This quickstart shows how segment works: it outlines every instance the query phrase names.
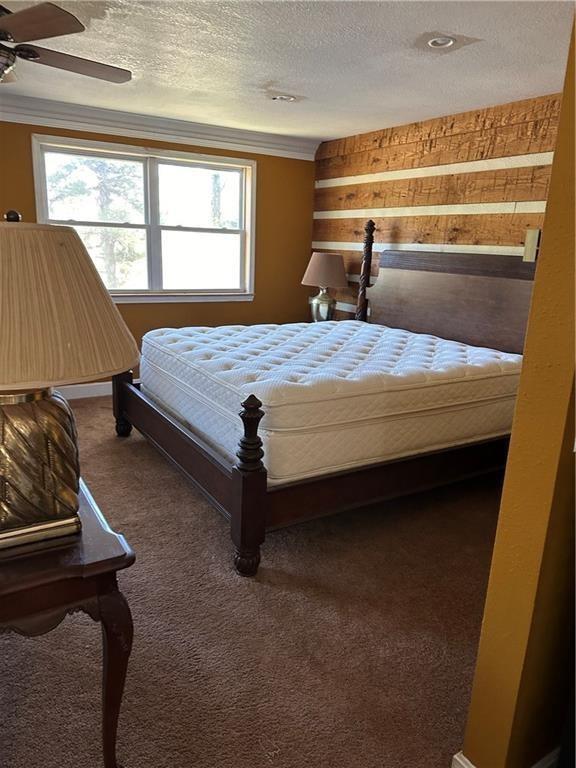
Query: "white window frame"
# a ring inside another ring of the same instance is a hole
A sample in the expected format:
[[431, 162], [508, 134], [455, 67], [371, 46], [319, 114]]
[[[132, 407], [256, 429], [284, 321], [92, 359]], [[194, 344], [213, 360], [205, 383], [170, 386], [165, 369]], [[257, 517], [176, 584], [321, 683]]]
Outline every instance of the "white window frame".
[[[142, 290], [109, 290], [111, 296], [116, 303], [213, 302], [252, 301], [254, 297], [256, 181], [256, 161], [252, 160], [136, 146], [80, 139], [34, 134], [32, 138], [32, 150], [37, 217], [38, 223], [85, 226], [108, 226], [143, 229], [146, 233], [148, 274], [150, 288]], [[71, 154], [92, 155], [103, 155], [120, 159], [141, 159], [144, 165], [145, 222], [141, 224], [96, 223], [73, 220], [61, 220], [51, 219], [48, 214], [48, 193], [46, 179], [44, 153], [52, 150], [65, 151]], [[158, 165], [160, 161], [172, 162], [222, 170], [239, 170], [241, 174], [241, 219], [239, 229], [215, 229], [192, 227], [160, 225], [158, 214]], [[159, 288], [161, 272], [161, 251], [160, 238], [163, 230], [186, 232], [222, 232], [241, 235], [241, 270], [242, 284], [239, 289], [198, 290], [172, 290]]]

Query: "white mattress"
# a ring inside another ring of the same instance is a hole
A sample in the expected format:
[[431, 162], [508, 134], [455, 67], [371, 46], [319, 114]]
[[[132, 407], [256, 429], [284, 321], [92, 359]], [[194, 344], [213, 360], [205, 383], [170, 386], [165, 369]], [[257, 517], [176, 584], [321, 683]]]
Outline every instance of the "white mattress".
[[233, 462], [243, 428], [238, 414], [242, 400], [252, 393], [262, 401], [265, 414], [261, 426], [269, 484], [278, 484], [509, 433], [522, 357], [398, 329], [354, 321], [273, 325], [171, 328], [153, 330], [144, 336], [141, 363], [141, 390]]

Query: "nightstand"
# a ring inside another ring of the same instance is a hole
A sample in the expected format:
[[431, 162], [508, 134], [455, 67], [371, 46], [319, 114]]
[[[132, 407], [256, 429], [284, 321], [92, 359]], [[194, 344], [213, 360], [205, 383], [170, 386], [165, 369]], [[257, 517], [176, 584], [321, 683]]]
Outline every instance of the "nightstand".
[[116, 573], [134, 563], [135, 556], [123, 536], [112, 531], [93, 500], [85, 484], [81, 480], [79, 513], [83, 528], [78, 535], [51, 541], [44, 544], [25, 545], [0, 552], [0, 632], [12, 631], [30, 637], [45, 634], [58, 626], [68, 614], [81, 611], [102, 625], [103, 649], [103, 718], [102, 725], [104, 768], [119, 768], [116, 758], [116, 739], [118, 720], [133, 636], [132, 618], [128, 603], [118, 588]]

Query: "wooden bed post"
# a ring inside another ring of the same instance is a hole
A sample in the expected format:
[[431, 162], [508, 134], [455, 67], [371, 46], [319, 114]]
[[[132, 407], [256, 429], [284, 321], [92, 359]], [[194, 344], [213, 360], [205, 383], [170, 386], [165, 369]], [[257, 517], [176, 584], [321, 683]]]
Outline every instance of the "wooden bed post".
[[370, 283], [373, 245], [374, 241], [374, 233], [376, 226], [374, 221], [370, 219], [366, 222], [365, 229], [363, 251], [363, 255], [359, 285], [356, 314], [355, 319], [361, 321], [367, 321], [367, 315], [368, 303], [366, 297], [366, 292]]
[[132, 428], [132, 424], [125, 418], [123, 404], [124, 384], [133, 384], [133, 371], [131, 370], [116, 375], [112, 377], [113, 393], [113, 412], [116, 422], [116, 432], [119, 437], [127, 437], [131, 434]]
[[262, 441], [258, 434], [258, 426], [264, 413], [261, 409], [261, 401], [251, 394], [242, 404], [243, 409], [239, 414], [243, 422], [244, 436], [240, 439], [237, 454], [238, 461], [232, 469], [234, 489], [234, 504], [231, 516], [231, 534], [235, 549], [234, 564], [237, 572], [243, 576], [255, 576], [260, 562], [260, 547], [265, 537], [265, 508], [267, 485], [267, 473], [262, 460], [263, 456]]

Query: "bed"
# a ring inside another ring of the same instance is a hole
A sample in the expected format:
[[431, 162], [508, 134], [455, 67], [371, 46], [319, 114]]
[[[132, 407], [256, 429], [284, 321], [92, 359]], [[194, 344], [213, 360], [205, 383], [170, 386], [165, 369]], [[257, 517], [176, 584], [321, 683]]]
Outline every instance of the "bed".
[[261, 546], [268, 530], [494, 471], [504, 467], [535, 265], [513, 256], [494, 254], [433, 254], [414, 251], [385, 251], [373, 260], [374, 222], [366, 223], [356, 318], [334, 322], [155, 330], [144, 336], [139, 386], [129, 371], [114, 378], [114, 411], [117, 435], [127, 437], [134, 426], [172, 460], [230, 521], [236, 569], [243, 577], [257, 574]]

